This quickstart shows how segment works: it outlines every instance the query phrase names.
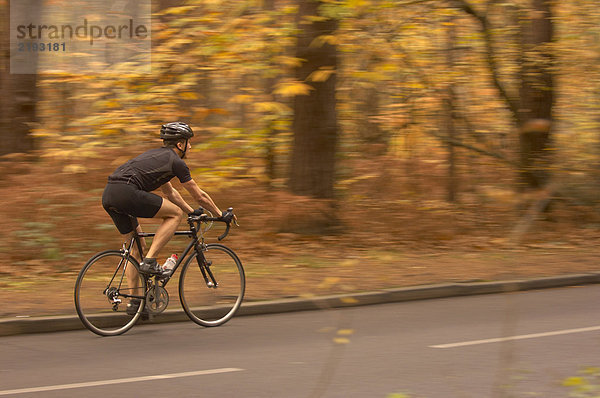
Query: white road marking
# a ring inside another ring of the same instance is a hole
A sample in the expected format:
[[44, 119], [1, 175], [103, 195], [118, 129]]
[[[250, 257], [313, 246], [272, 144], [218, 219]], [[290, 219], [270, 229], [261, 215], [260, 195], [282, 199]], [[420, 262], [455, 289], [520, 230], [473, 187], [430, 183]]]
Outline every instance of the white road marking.
[[196, 376], [242, 371], [244, 369], [236, 368], [223, 368], [219, 369], [215, 369], [195, 371], [179, 373], [166, 374], [125, 378], [120, 379], [104, 380], [67, 384], [17, 389], [0, 391], [0, 396], [4, 395], [41, 392], [80, 388], [92, 387], [99, 386], [147, 381]]
[[594, 326], [590, 327], [571, 329], [531, 334], [513, 336], [469, 341], [429, 346], [431, 348], [452, 348], [475, 345], [491, 343], [537, 338], [561, 335], [567, 334], [587, 332], [600, 330], [600, 326]]

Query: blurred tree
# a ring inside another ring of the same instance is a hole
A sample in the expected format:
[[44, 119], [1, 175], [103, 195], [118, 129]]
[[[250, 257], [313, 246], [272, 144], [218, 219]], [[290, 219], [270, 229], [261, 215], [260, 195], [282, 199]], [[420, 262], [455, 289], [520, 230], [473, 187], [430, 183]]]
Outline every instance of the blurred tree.
[[[8, 3], [3, 1], [0, 5], [0, 114], [0, 136], [2, 140], [2, 146], [0, 146], [0, 155], [21, 152], [27, 152], [35, 148], [35, 141], [31, 134], [31, 130], [36, 120], [36, 107], [38, 98], [36, 74], [20, 74], [10, 73], [10, 15]], [[31, 7], [31, 12], [36, 14], [42, 11], [38, 7]], [[31, 62], [37, 62], [36, 53], [32, 53]]]
[[296, 53], [296, 57], [302, 60], [302, 64], [296, 70], [296, 80], [308, 85], [308, 92], [303, 95], [296, 95], [294, 101], [294, 119], [293, 124], [294, 138], [290, 171], [289, 187], [294, 194], [310, 196], [327, 199], [333, 198], [334, 192], [336, 146], [338, 139], [338, 131], [336, 109], [336, 84], [337, 50], [331, 39], [337, 27], [337, 19], [319, 16], [318, 8], [321, 2], [312, 0], [299, 0], [298, 21], [299, 31]]
[[550, 0], [533, 0], [531, 7], [529, 19], [521, 23], [521, 28], [523, 59], [521, 70], [520, 104], [517, 114], [517, 118], [520, 129], [520, 135], [521, 173], [523, 181], [530, 187], [541, 187], [547, 184], [549, 179], [549, 160], [547, 154], [552, 145], [550, 132], [553, 118], [554, 93], [553, 64], [553, 59], [550, 46], [553, 41], [553, 16]]
[[[266, 132], [265, 135], [265, 160], [266, 176], [269, 184], [268, 185], [270, 189], [277, 176], [276, 171], [277, 159], [276, 148], [277, 130], [274, 126], [275, 118], [269, 118], [269, 119], [265, 127]], [[275, 96], [273, 92], [279, 73], [275, 72], [264, 77], [263, 83], [264, 85], [264, 91], [270, 101], [275, 103]], [[268, 15], [272, 13], [276, 8], [276, 0], [265, 0], [263, 3], [263, 10]], [[276, 23], [274, 16], [266, 17], [266, 25], [275, 29]], [[276, 66], [271, 57], [268, 61], [269, 69], [276, 70]]]
[[478, 10], [467, 0], [452, 0], [458, 7], [475, 18], [478, 22], [485, 40], [488, 66], [495, 86], [517, 124], [519, 133], [520, 155], [520, 176], [524, 187], [538, 188], [548, 184], [550, 160], [547, 152], [551, 149], [551, 128], [553, 116], [554, 89], [552, 45], [554, 36], [552, 5], [550, 0], [531, 0], [519, 3], [506, 2], [499, 5], [510, 11], [505, 15], [509, 18], [513, 17], [512, 24], [518, 28], [516, 48], [517, 52], [512, 54], [519, 67], [517, 79], [519, 87], [511, 89], [502, 77], [498, 60], [500, 51], [494, 44], [494, 30], [498, 28], [492, 22], [490, 10], [497, 5], [492, 1], [486, 2], [486, 12]]
[[[446, 135], [449, 139], [448, 144], [448, 171], [447, 200], [454, 203], [457, 199], [458, 183], [458, 178], [456, 168], [456, 164], [455, 147], [453, 143], [457, 140], [454, 118], [455, 98], [455, 85], [451, 78], [446, 89], [446, 95], [444, 99], [445, 115], [445, 123]], [[447, 22], [446, 61], [449, 74], [453, 75], [455, 62], [456, 31], [454, 18], [451, 17]]]

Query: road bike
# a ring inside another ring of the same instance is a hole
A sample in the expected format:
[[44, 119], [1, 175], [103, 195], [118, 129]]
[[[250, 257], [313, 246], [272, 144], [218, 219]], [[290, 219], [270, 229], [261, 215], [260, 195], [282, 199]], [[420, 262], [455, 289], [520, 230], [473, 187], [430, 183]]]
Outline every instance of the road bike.
[[80, 320], [87, 329], [101, 336], [112, 336], [124, 333], [133, 327], [140, 318], [157, 316], [168, 307], [169, 297], [166, 287], [178, 268], [182, 267], [179, 279], [179, 298], [184, 311], [191, 320], [200, 325], [207, 327], [219, 326], [230, 320], [241, 306], [245, 290], [245, 274], [241, 261], [232, 249], [218, 243], [205, 243], [204, 234], [217, 222], [224, 222], [227, 230], [218, 238], [219, 242], [228, 235], [233, 218], [233, 209], [229, 208], [222, 217], [212, 217], [199, 208], [188, 215], [187, 220], [190, 230], [174, 232], [176, 236], [186, 235], [191, 241], [177, 261], [170, 275], [147, 275], [139, 272], [139, 263], [132, 255], [132, 250], [135, 246], [143, 259], [141, 238], [154, 237], [154, 233], [134, 233], [130, 241], [123, 244], [123, 248], [119, 250], [109, 250], [98, 253], [90, 258], [80, 271], [75, 284], [74, 295], [75, 306]]

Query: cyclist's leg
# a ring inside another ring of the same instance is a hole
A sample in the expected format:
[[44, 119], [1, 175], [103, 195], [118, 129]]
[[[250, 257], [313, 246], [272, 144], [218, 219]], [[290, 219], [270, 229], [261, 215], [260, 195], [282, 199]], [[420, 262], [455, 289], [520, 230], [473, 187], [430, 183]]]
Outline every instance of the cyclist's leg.
[[[128, 281], [130, 281], [129, 287], [133, 289], [133, 294], [138, 295], [142, 293], [139, 289], [139, 281], [138, 274], [137, 270], [133, 267], [128, 267], [126, 270], [126, 274]], [[125, 242], [131, 241], [135, 233], [141, 233], [142, 231], [141, 227], [133, 217], [131, 220], [135, 227], [135, 231], [122, 235]], [[143, 260], [143, 253], [139, 253], [139, 250], [136, 244], [133, 244], [131, 255], [135, 258], [140, 262]], [[144, 252], [146, 249], [146, 244], [144, 238], [139, 238]]]
[[[130, 242], [137, 230], [139, 234], [142, 230], [136, 217], [132, 215], [132, 206], [130, 202], [135, 195], [135, 189], [127, 184], [109, 184], [106, 187], [103, 194], [102, 201], [103, 207], [112, 219], [115, 225], [121, 234], [124, 242]], [[133, 267], [129, 266], [125, 270], [129, 288], [132, 289], [133, 294], [138, 295], [142, 293], [139, 289], [139, 279], [137, 270]], [[141, 262], [143, 260], [142, 253], [139, 253], [138, 247], [134, 244], [132, 248], [131, 256], [137, 259]], [[147, 247], [143, 238], [141, 240], [143, 251]], [[134, 198], [134, 203], [139, 202]]]
[[162, 204], [159, 210], [153, 218], [162, 218], [162, 223], [156, 230], [154, 238], [146, 256], [148, 258], [156, 258], [156, 256], [160, 251], [170, 240], [173, 236], [181, 220], [183, 213], [182, 209], [167, 199], [163, 198]]
[[[148, 218], [162, 218], [162, 222], [156, 231], [149, 250], [141, 264], [142, 271], [153, 273], [157, 270], [156, 256], [171, 238], [178, 227], [183, 211], [176, 205], [170, 201], [152, 193], [139, 190], [134, 187], [124, 184], [114, 184], [118, 187], [110, 187], [111, 190], [103, 194], [103, 204], [115, 222], [121, 234], [129, 234], [138, 227], [137, 217]], [[127, 227], [122, 220], [123, 216], [127, 217]], [[132, 225], [131, 219], [135, 220]], [[129, 216], [134, 217], [129, 220]]]
[[[147, 245], [144, 237], [139, 238], [142, 248], [142, 253], [139, 252], [139, 249], [136, 243], [134, 243], [132, 248], [131, 255], [140, 263], [143, 259], [143, 253], [145, 253], [147, 249]], [[135, 234], [140, 234], [143, 232], [141, 227], [137, 221], [137, 218], [132, 216], [131, 221], [133, 225], [134, 230], [128, 233], [122, 234], [123, 242], [130, 242], [132, 238], [133, 238]]]

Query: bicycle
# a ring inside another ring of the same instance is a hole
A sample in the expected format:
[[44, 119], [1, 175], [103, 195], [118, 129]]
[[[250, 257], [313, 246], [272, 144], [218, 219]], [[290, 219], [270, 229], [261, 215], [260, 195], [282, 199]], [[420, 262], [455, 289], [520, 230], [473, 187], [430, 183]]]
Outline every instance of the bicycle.
[[[218, 243], [205, 243], [204, 235], [212, 226], [214, 222], [224, 222], [227, 230], [217, 239], [221, 241], [228, 235], [233, 217], [233, 209], [229, 208], [223, 217], [210, 217], [200, 208], [189, 214], [187, 218], [190, 231], [176, 231], [175, 236], [187, 235], [191, 240], [168, 276], [157, 276], [140, 273], [138, 261], [131, 255], [134, 244], [143, 259], [143, 250], [140, 238], [153, 237], [155, 233], [134, 233], [129, 243], [125, 242], [121, 250], [108, 250], [96, 254], [89, 259], [80, 271], [75, 284], [74, 295], [75, 306], [80, 320], [87, 329], [101, 336], [113, 336], [122, 334], [131, 329], [143, 315], [156, 316], [168, 308], [169, 296], [165, 288], [179, 267], [182, 267], [179, 279], [179, 297], [184, 311], [190, 319], [201, 326], [210, 327], [219, 326], [230, 320], [241, 306], [245, 290], [245, 274], [241, 261], [232, 249]], [[139, 300], [139, 307], [128, 307], [124, 300]], [[128, 271], [128, 267], [133, 267], [136, 272]]]

